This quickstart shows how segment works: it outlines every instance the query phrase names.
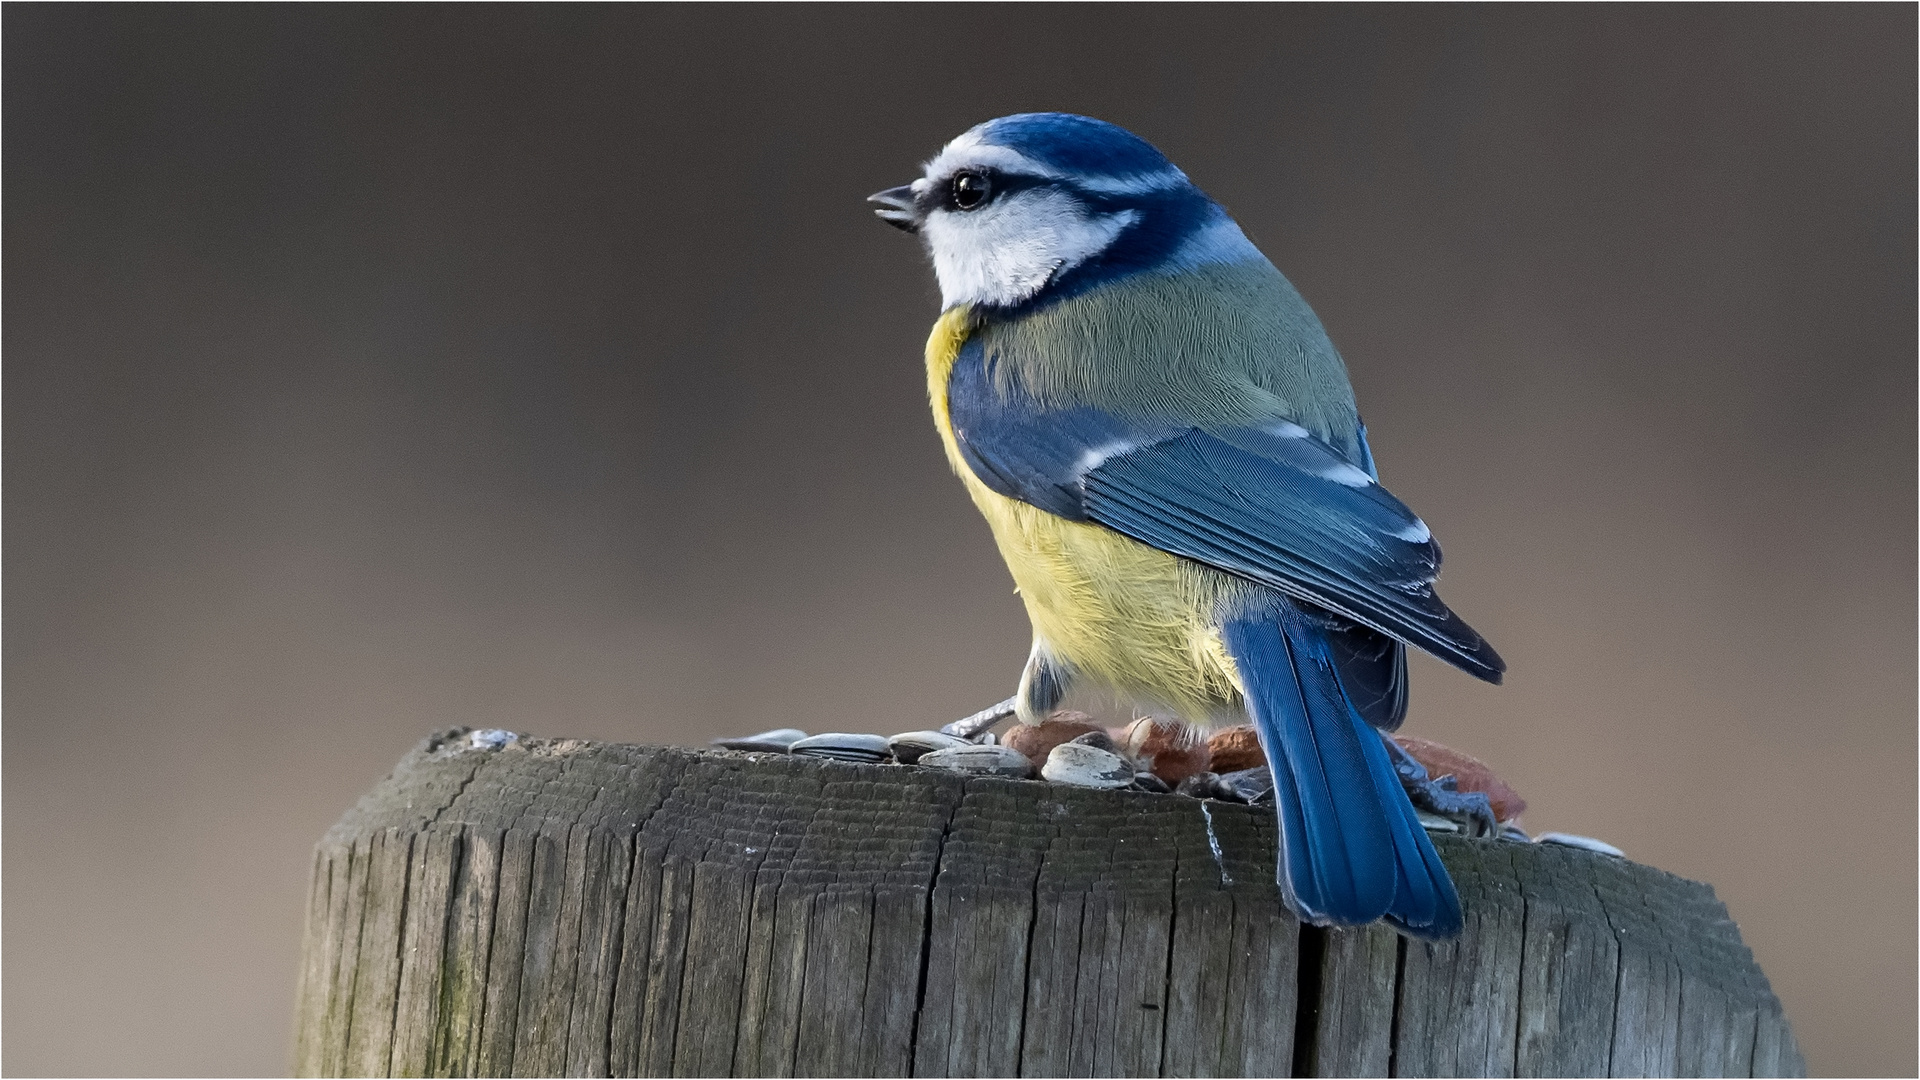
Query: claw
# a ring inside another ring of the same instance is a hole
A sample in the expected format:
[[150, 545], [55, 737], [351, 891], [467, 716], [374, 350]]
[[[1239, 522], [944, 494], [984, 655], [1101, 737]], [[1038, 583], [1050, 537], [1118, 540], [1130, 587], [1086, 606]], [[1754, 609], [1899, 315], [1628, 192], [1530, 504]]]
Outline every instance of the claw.
[[1428, 788], [1409, 788], [1408, 793], [1416, 807], [1457, 822], [1462, 825], [1465, 835], [1475, 838], [1487, 838], [1497, 835], [1499, 828], [1489, 801], [1484, 794], [1476, 792], [1466, 793], [1450, 792], [1436, 784]]
[[1383, 734], [1382, 739], [1386, 745], [1396, 773], [1415, 808], [1459, 823], [1467, 837], [1484, 838], [1498, 835], [1500, 826], [1487, 796], [1480, 792], [1459, 792], [1453, 775], [1432, 779], [1426, 768], [1390, 737]]

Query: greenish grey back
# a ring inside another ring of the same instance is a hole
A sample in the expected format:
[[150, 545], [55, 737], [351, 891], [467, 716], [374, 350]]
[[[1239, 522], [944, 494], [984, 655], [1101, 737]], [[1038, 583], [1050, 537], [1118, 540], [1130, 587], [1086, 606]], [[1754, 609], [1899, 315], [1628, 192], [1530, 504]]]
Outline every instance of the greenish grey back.
[[979, 330], [998, 389], [1005, 393], [1021, 390], [1048, 408], [1095, 407], [1124, 417], [1224, 427], [1295, 421], [1353, 458], [1357, 447], [1358, 416], [1344, 364], [1314, 313], [1288, 280], [1264, 258], [1240, 263], [1210, 265], [1169, 274], [1147, 273], [1125, 278], [1006, 321], [990, 320]]

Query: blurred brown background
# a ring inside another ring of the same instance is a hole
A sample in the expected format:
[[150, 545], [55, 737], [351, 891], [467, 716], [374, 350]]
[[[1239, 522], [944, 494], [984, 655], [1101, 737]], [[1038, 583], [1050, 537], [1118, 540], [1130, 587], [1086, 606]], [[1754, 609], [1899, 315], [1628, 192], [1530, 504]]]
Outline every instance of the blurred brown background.
[[944, 722], [1008, 693], [1026, 649], [1024, 620], [983, 525], [946, 469], [926, 415], [919, 352], [937, 297], [914, 243], [873, 221], [862, 201], [979, 119], [1036, 108], [1090, 112], [1142, 132], [1227, 205], [1316, 306], [1347, 358], [1389, 484], [1432, 523], [1450, 555], [1444, 593], [1511, 661], [1509, 685], [1494, 689], [1422, 660], [1409, 729], [1488, 758], [1530, 799], [1529, 827], [1589, 833], [1720, 890], [1785, 1002], [1814, 1070], [1830, 1074], [1915, 1072], [1915, 11], [1914, 7], [1497, 8], [923, 7], [8, 7], [5, 12], [5, 1070], [10, 1073], [270, 1073], [284, 1068], [309, 845], [429, 728], [463, 723], [614, 740], [687, 743], [775, 726], [891, 731]]

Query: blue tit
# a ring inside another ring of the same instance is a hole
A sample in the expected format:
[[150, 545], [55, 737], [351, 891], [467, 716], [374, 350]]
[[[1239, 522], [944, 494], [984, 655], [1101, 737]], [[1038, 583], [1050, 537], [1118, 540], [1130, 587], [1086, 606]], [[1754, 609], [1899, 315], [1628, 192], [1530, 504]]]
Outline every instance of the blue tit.
[[931, 409], [948, 459], [990, 527], [1033, 625], [1032, 648], [1009, 709], [1027, 724], [1041, 721], [1073, 687], [1101, 690], [1206, 727], [1252, 722], [1271, 768], [1281, 839], [1278, 879], [1288, 907], [1311, 924], [1361, 924], [1384, 918], [1409, 933], [1444, 938], [1461, 927], [1459, 899], [1403, 788], [1388, 738], [1407, 710], [1406, 645], [1417, 646], [1483, 680], [1500, 682], [1503, 660], [1434, 593], [1441, 554], [1424, 522], [1380, 485], [1343, 362], [1312, 309], [1227, 214], [1150, 144], [1122, 128], [1080, 115], [1032, 112], [984, 122], [945, 145], [913, 183], [872, 196], [880, 218], [923, 239], [944, 304], [925, 351]]

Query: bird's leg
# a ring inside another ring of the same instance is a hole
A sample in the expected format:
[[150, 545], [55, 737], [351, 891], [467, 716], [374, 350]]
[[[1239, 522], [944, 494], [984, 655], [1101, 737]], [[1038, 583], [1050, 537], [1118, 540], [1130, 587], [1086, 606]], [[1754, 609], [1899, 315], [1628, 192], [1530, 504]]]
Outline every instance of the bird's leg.
[[1413, 805], [1418, 809], [1458, 822], [1467, 836], [1484, 837], [1497, 835], [1499, 827], [1487, 796], [1479, 792], [1459, 792], [1452, 774], [1432, 780], [1426, 768], [1386, 733], [1381, 731], [1380, 736], [1385, 745], [1396, 774]]
[[1059, 707], [1066, 695], [1071, 679], [1071, 670], [1053, 656], [1036, 635], [1015, 696], [1016, 714], [1023, 723], [1038, 724]]
[[977, 739], [997, 724], [1015, 715], [1018, 698], [1009, 698], [972, 715], [940, 727], [941, 733], [968, 740]]
[[1024, 723], [1038, 723], [1056, 709], [1065, 696], [1071, 677], [1069, 669], [1050, 654], [1036, 638], [1022, 674], [1015, 696], [941, 728], [943, 733], [970, 740], [978, 738], [991, 728], [1009, 717], [1018, 716]]

